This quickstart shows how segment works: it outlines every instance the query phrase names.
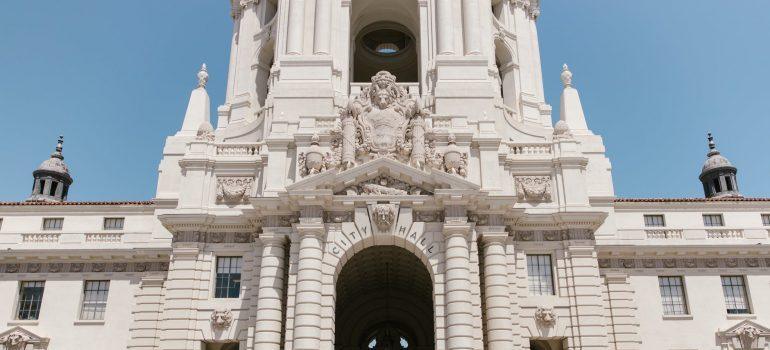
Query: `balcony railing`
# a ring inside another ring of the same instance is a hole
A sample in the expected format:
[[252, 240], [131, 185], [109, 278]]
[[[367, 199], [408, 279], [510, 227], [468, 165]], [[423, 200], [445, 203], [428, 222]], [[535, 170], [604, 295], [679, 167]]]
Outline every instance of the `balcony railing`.
[[679, 239], [683, 238], [683, 229], [648, 229], [644, 231], [646, 232], [647, 239]]
[[744, 238], [743, 230], [739, 229], [706, 229], [706, 237], [710, 239], [729, 239]]

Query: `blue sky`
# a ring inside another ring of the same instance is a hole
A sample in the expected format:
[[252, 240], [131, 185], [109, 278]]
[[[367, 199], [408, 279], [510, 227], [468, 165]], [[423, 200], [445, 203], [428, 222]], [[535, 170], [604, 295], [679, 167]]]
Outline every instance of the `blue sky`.
[[[223, 101], [232, 24], [227, 0], [179, 0], [126, 2], [95, 0], [43, 1], [13, 1], [4, 3], [0, 16], [0, 119], [3, 131], [0, 140], [0, 163], [3, 167], [0, 185], [0, 200], [24, 200], [31, 190], [31, 171], [53, 151], [58, 134], [65, 134], [65, 157], [75, 180], [69, 200], [139, 200], [153, 198], [164, 139], [180, 127], [190, 90], [195, 87], [195, 73], [202, 61], [208, 64], [211, 77], [208, 87], [214, 107]], [[664, 197], [703, 196], [697, 178], [706, 152], [705, 132], [714, 131], [719, 149], [739, 168], [739, 185], [746, 196], [770, 196], [770, 139], [767, 132], [770, 126], [770, 1], [676, 0], [625, 1], [611, 0], [544, 0], [538, 26], [547, 97], [558, 119], [560, 65], [568, 62], [574, 74], [574, 84], [580, 91], [590, 129], [603, 136], [612, 165], [617, 196], [629, 197]]]

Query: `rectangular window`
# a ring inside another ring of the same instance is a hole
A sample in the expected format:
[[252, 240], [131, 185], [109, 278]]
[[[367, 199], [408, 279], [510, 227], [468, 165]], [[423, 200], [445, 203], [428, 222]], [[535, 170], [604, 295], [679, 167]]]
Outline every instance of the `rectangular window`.
[[[763, 225], [766, 226], [770, 226], [770, 214], [762, 214], [761, 216]], [[1, 223], [1, 218], [0, 220], [0, 225]]]
[[662, 215], [644, 215], [644, 220], [646, 228], [647, 227], [664, 227], [665, 225], [664, 216]]
[[122, 230], [124, 225], [124, 218], [104, 218], [103, 229], [106, 230]]
[[664, 315], [684, 315], [688, 314], [688, 309], [686, 301], [683, 280], [681, 276], [659, 276], [659, 285], [661, 296]]
[[242, 257], [218, 257], [216, 269], [215, 298], [238, 298], [240, 293], [241, 268], [242, 262]]
[[85, 320], [103, 320], [106, 307], [110, 281], [104, 280], [99, 280], [95, 281], [84, 281], [83, 298], [81, 309], [80, 319]]
[[44, 218], [43, 221], [43, 230], [61, 230], [63, 226], [63, 218]]
[[554, 295], [554, 289], [552, 272], [551, 255], [527, 255], [527, 264], [529, 284], [529, 290], [531, 295]]
[[717, 226], [724, 226], [723, 218], [721, 214], [703, 214], [703, 218], [704, 226], [708, 226], [712, 227]]
[[44, 288], [45, 281], [20, 281], [17, 318], [19, 320], [37, 320], [39, 316]]
[[722, 276], [721, 278], [724, 295], [725, 296], [726, 310], [728, 314], [746, 314], [750, 313], [744, 277], [742, 276]]

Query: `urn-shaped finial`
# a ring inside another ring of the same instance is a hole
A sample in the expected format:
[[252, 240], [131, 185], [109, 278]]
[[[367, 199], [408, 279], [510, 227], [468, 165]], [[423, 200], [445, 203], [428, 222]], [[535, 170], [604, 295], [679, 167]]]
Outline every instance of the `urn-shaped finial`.
[[205, 88], [208, 81], [209, 75], [207, 71], [207, 66], [204, 62], [204, 64], [202, 64], [201, 68], [197, 74], [198, 82], [198, 87], [201, 88]]
[[456, 145], [456, 136], [451, 133], [448, 136], [448, 145], [444, 153], [444, 166], [447, 173], [460, 175], [465, 177], [465, 156], [461, 151], [460, 147]]
[[571, 87], [572, 85], [572, 77], [573, 75], [569, 69], [568, 65], [564, 63], [563, 68], [561, 75], [561, 80], [565, 88], [567, 87]]
[[308, 174], [315, 174], [321, 172], [324, 165], [324, 158], [320, 145], [319, 147], [320, 138], [318, 134], [314, 134], [311, 138], [311, 145], [308, 149], [305, 155], [305, 164], [306, 168]]

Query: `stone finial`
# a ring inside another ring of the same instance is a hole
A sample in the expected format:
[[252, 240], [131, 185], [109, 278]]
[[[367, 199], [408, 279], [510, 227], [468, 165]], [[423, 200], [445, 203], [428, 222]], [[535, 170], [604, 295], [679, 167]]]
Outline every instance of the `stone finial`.
[[709, 151], [711, 152], [716, 150], [716, 145], [714, 141], [714, 137], [713, 137], [711, 132], [708, 132], [707, 135]]
[[204, 63], [197, 74], [198, 82], [198, 87], [201, 88], [205, 88], [208, 81], [209, 75], [207, 71], [207, 65]]
[[57, 142], [57, 147], [56, 145], [55, 152], [50, 156], [56, 158], [63, 159], [63, 156], [62, 152], [63, 148], [64, 136], [60, 135]]
[[561, 80], [565, 88], [573, 86], [572, 85], [572, 78], [573, 74], [572, 73], [569, 69], [568, 65], [565, 63], [562, 70], [561, 76]]

